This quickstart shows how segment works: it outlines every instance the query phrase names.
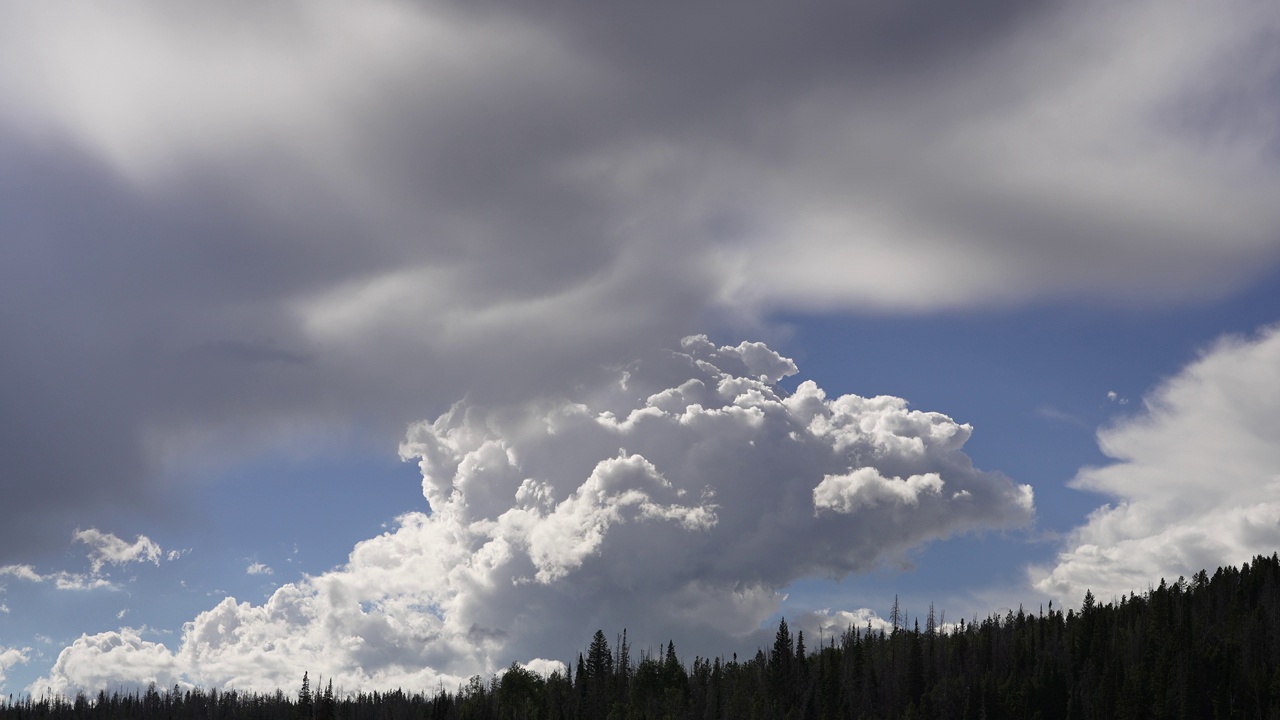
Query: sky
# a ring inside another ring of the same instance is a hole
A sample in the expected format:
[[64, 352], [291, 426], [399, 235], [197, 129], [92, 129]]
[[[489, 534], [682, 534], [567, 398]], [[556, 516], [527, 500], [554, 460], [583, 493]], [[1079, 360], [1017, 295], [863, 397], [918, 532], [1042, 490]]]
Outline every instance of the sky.
[[644, 651], [674, 639], [681, 656], [755, 653], [781, 617], [813, 638], [883, 622], [896, 596], [911, 618], [935, 605], [950, 621], [1048, 604], [1077, 608], [1087, 589], [1105, 600], [1280, 549], [1280, 17], [1265, 3], [981, 1], [948, 8], [914, 1], [599, 4], [294, 0], [168, 3], [133, 0], [107, 6], [58, 1], [0, 5], [0, 692], [34, 695], [142, 687], [296, 688], [304, 671], [344, 689], [434, 689], [520, 663], [544, 673], [577, 656], [598, 627]]

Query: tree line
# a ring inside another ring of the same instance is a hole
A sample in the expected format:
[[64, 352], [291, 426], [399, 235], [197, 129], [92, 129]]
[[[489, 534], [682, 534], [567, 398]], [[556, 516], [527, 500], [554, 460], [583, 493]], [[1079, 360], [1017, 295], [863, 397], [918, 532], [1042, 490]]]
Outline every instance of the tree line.
[[1002, 718], [1057, 720], [1153, 718], [1280, 718], [1280, 557], [1274, 555], [1195, 575], [1103, 603], [1087, 592], [1080, 609], [1024, 608], [952, 625], [935, 622], [931, 609], [923, 629], [891, 612], [892, 628], [853, 627], [812, 647], [782, 619], [771, 645], [748, 657], [680, 659], [672, 640], [660, 652], [633, 654], [625, 630], [611, 644], [601, 630], [567, 670], [543, 677], [516, 664], [487, 680], [477, 675], [455, 690], [335, 694], [331, 684], [313, 689], [306, 673], [297, 694], [262, 694], [181, 688], [97, 694], [94, 698], [26, 697], [0, 704], [0, 720], [682, 720], [806, 720], [928, 718], [971, 720]]

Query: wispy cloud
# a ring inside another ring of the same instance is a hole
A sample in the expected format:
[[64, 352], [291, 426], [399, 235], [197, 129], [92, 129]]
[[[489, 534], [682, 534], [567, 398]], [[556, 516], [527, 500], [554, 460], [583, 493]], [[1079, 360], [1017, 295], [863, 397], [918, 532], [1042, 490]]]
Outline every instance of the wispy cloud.
[[1116, 403], [1122, 405], [1126, 405], [1129, 403], [1129, 399], [1121, 396], [1115, 391], [1114, 390], [1106, 392], [1106, 397], [1109, 402]]
[[1049, 405], [1042, 405], [1036, 409], [1035, 414], [1042, 419], [1071, 425], [1085, 429], [1091, 430], [1092, 426], [1082, 418]]
[[57, 589], [61, 590], [82, 591], [98, 589], [118, 589], [109, 579], [96, 574], [76, 573], [65, 571], [60, 571], [43, 575], [36, 572], [31, 566], [25, 565], [0, 567], [0, 575], [9, 575], [18, 579], [34, 583], [52, 582]]
[[32, 566], [23, 564], [25, 565], [14, 565], [0, 566], [0, 576], [10, 576], [22, 580], [33, 582], [40, 582], [44, 580], [43, 576], [36, 572]]
[[159, 565], [164, 553], [158, 545], [144, 535], [139, 535], [134, 542], [129, 543], [112, 534], [91, 528], [86, 530], [77, 530], [73, 535], [73, 541], [89, 546], [87, 558], [90, 562], [91, 570], [87, 573], [75, 572], [63, 570], [42, 574], [29, 564], [16, 564], [0, 566], [0, 576], [6, 576], [32, 583], [50, 582], [59, 590], [82, 592], [101, 589], [118, 590], [119, 586], [103, 572], [105, 565], [118, 566], [142, 562], [149, 562]]
[[105, 564], [118, 565], [140, 562], [151, 562], [158, 565], [164, 553], [159, 546], [144, 535], [139, 535], [132, 544], [111, 533], [105, 533], [93, 528], [84, 530], [77, 530], [74, 534], [74, 540], [88, 546], [93, 573], [99, 573]]
[[75, 591], [81, 592], [101, 589], [118, 590], [118, 586], [107, 578], [96, 575], [62, 572], [47, 577], [54, 579], [55, 587], [60, 590]]

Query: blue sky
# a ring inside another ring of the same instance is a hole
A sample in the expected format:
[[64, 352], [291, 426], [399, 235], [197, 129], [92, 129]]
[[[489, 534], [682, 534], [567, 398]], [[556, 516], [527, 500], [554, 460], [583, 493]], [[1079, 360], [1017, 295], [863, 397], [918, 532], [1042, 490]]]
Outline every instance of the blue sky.
[[8, 220], [0, 266], [0, 691], [15, 693], [179, 684], [273, 690], [311, 672], [346, 688], [433, 687], [521, 662], [545, 671], [583, 647], [595, 629], [629, 630], [637, 648], [674, 638], [683, 655], [752, 652], [781, 614], [809, 635], [880, 620], [897, 594], [913, 615], [934, 604], [954, 620], [1025, 604], [1078, 603], [1086, 587], [1105, 598], [1280, 547], [1280, 159], [1275, 13], [1249, 4], [981, 2], [956, 15], [915, 3], [866, 3], [569, 9], [423, 2], [165, 5], [140, 1], [109, 10], [54, 3], [0, 10], [0, 209]]

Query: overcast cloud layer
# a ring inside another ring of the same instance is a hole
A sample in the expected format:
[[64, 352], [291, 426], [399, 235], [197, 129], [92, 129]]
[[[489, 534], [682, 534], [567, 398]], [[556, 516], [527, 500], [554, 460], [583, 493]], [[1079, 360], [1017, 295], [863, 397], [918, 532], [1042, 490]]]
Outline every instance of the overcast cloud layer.
[[1031, 571], [1037, 587], [1075, 604], [1089, 588], [1102, 599], [1142, 591], [1149, 585], [1230, 564], [1237, 566], [1259, 554], [1270, 556], [1280, 545], [1280, 451], [1275, 430], [1280, 424], [1280, 328], [1270, 328], [1251, 338], [1225, 337], [1196, 361], [1145, 398], [1143, 411], [1099, 432], [1100, 446], [1116, 464], [1082, 470], [1072, 484], [1116, 498], [1114, 502], [1095, 511], [1073, 534], [1054, 566]]
[[[465, 392], [480, 401], [569, 388], [586, 369], [636, 356], [695, 330], [756, 326], [775, 310], [927, 311], [1073, 297], [1124, 304], [1192, 300], [1229, 292], [1274, 263], [1280, 249], [1276, 13], [1268, 3], [969, 3], [962, 12], [907, 2], [591, 6], [323, 0], [268, 3], [13, 3], [0, 10], [0, 206], [6, 220], [0, 279], [0, 404], [5, 502], [25, 511], [0, 526], [0, 563], [26, 562], [60, 548], [71, 525], [90, 526], [124, 509], [164, 515], [156, 491], [191, 468], [245, 457], [282, 443], [315, 444], [354, 428], [384, 442], [414, 418], [437, 414]], [[854, 501], [866, 478], [831, 485], [831, 512]]]
[[[789, 395], [774, 383], [797, 368], [760, 343], [718, 348], [701, 336], [686, 338], [679, 352], [656, 353], [616, 371], [601, 385], [583, 389], [574, 400], [549, 399], [513, 407], [459, 403], [441, 417], [412, 426], [400, 452], [419, 461], [431, 514], [406, 513], [393, 531], [358, 544], [344, 567], [279, 588], [263, 606], [226, 599], [188, 624], [173, 651], [128, 629], [79, 638], [28, 691], [89, 692], [119, 683], [170, 687], [179, 682], [263, 690], [292, 685], [302, 669], [331, 678], [341, 688], [431, 687], [540, 656], [569, 661], [596, 627], [612, 633], [627, 626], [638, 649], [677, 638], [686, 654], [754, 650], [762, 622], [778, 609], [786, 585], [802, 577], [840, 577], [903, 557], [909, 548], [958, 533], [1026, 525], [1033, 514], [1032, 488], [975, 468], [962, 450], [971, 429], [940, 414], [911, 410], [899, 397], [828, 397], [810, 381]], [[872, 618], [866, 611], [818, 616], [828, 634]]]

